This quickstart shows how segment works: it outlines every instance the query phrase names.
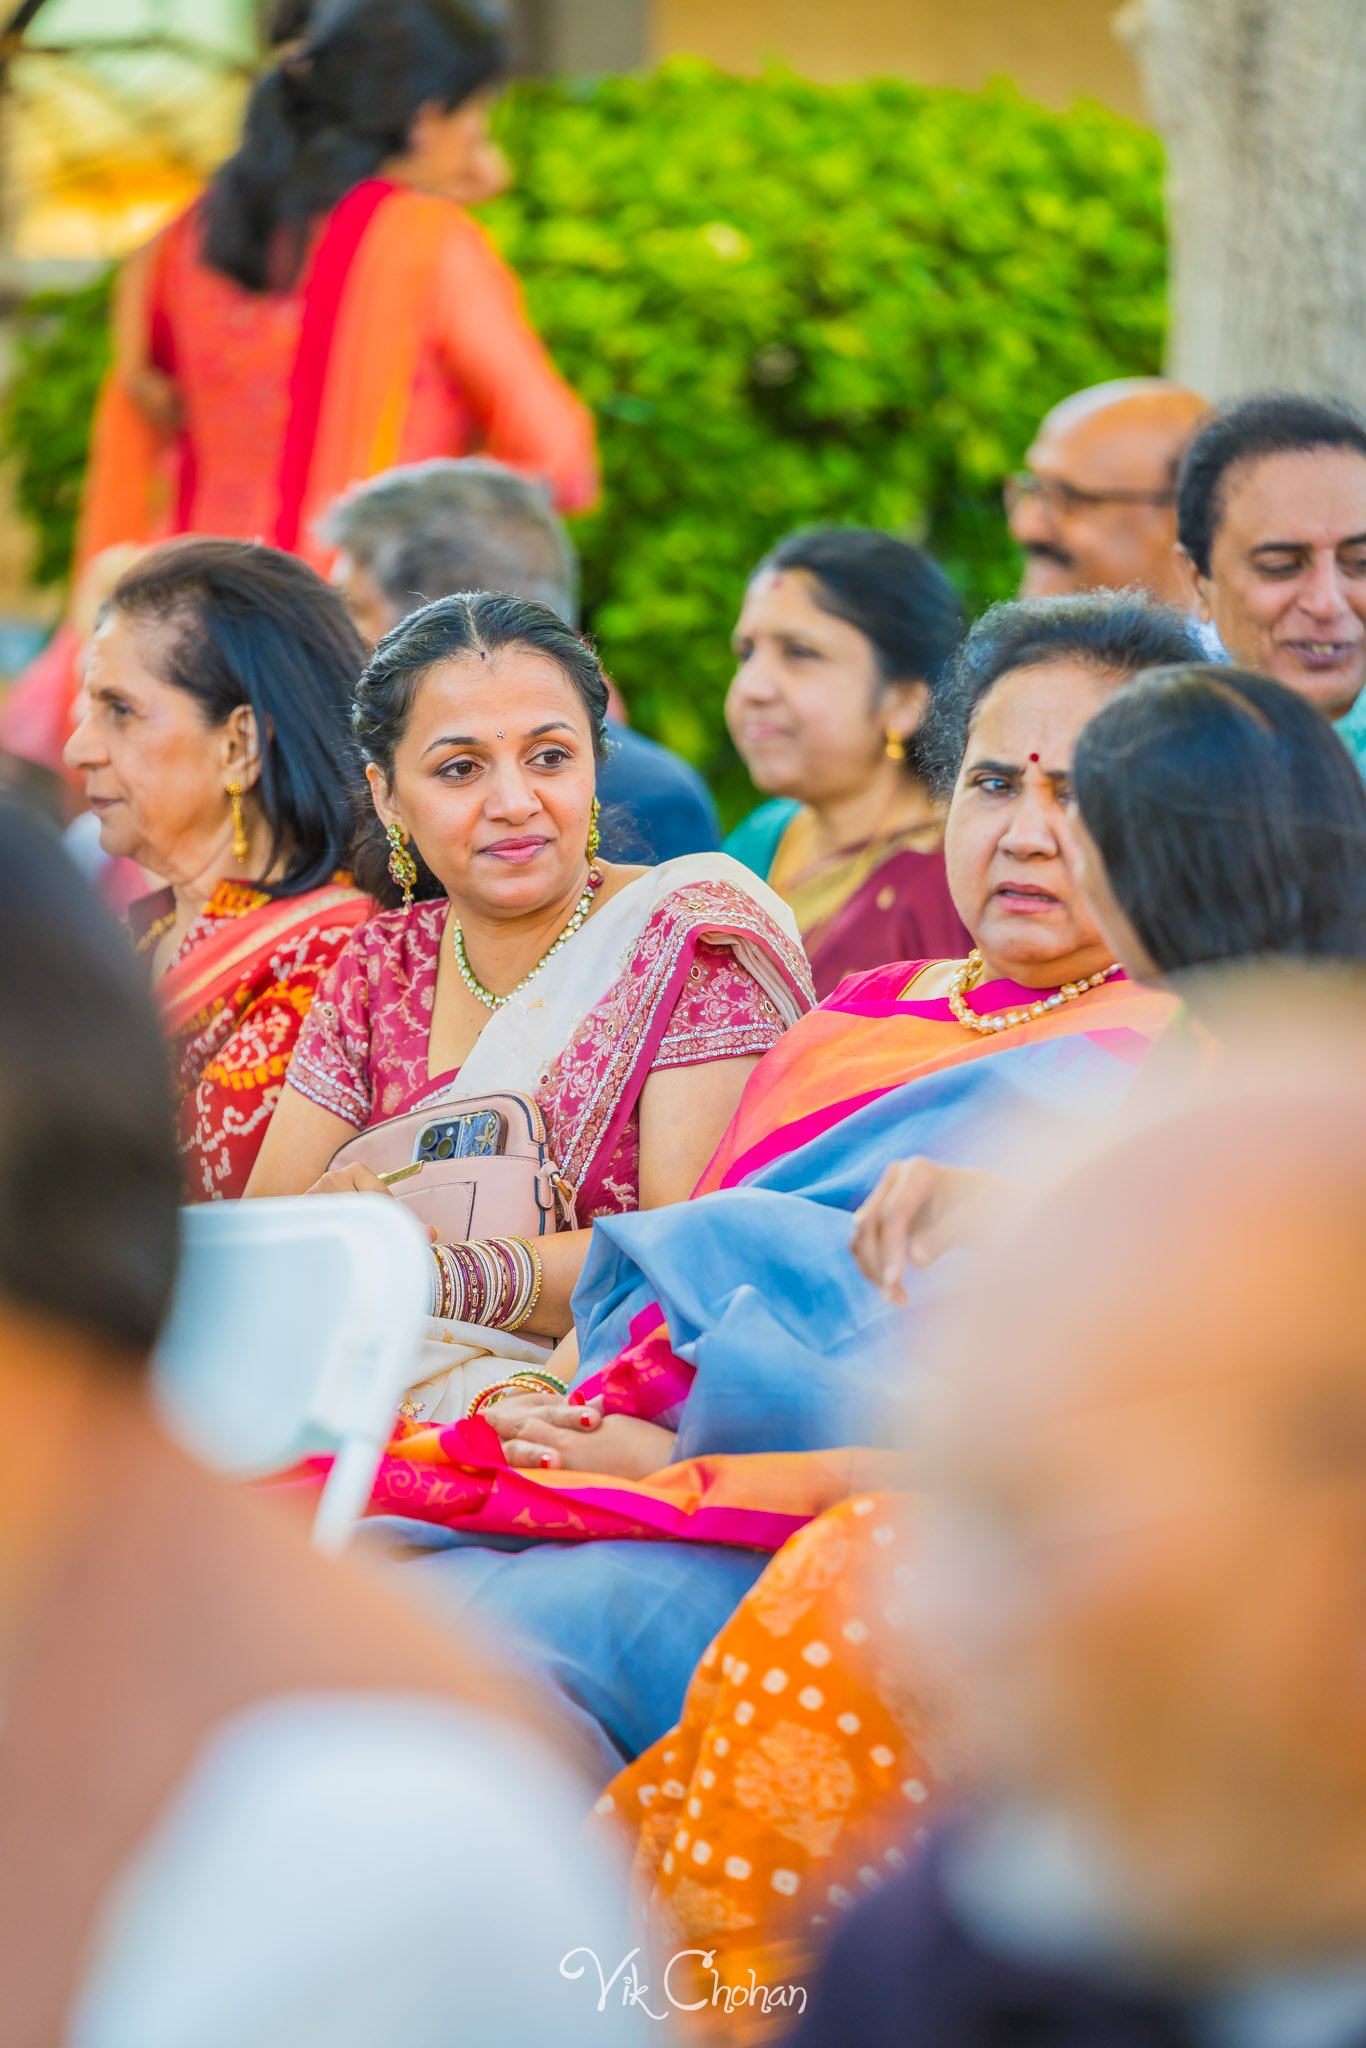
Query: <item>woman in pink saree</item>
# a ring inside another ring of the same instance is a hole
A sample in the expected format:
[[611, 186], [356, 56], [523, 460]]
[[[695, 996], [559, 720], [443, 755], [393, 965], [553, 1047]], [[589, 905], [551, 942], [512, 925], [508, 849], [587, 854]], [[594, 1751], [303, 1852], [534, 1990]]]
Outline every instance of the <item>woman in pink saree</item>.
[[635, 870], [597, 859], [595, 777], [607, 688], [594, 654], [544, 605], [487, 593], [444, 599], [411, 616], [382, 642], [358, 686], [356, 718], [382, 832], [356, 859], [363, 886], [391, 900], [409, 845], [420, 859], [422, 900], [379, 916], [357, 933], [322, 986], [293, 1058], [282, 1103], [248, 1189], [254, 1195], [380, 1188], [366, 1167], [328, 1172], [335, 1151], [352, 1133], [414, 1108], [497, 1091], [533, 1095], [543, 1110], [555, 1164], [574, 1191], [579, 1226], [539, 1241], [539, 1296], [515, 1330], [484, 1316], [452, 1315], [435, 1286], [432, 1377], [414, 1392], [411, 1408], [427, 1422], [458, 1420], [480, 1389], [518, 1367], [544, 1366], [545, 1340], [563, 1337], [594, 1219], [684, 1199], [720, 1140], [755, 1062], [811, 1004], [809, 973], [790, 911], [738, 864], [717, 853]]

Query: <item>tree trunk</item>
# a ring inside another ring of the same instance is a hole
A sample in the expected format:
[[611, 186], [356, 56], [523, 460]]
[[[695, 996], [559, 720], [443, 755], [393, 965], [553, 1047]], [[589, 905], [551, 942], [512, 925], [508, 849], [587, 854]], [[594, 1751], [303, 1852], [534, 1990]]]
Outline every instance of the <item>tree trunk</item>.
[[1120, 24], [1143, 69], [1151, 110], [1167, 146], [1172, 258], [1170, 374], [1216, 401], [1269, 386], [1330, 393], [1366, 402], [1366, 0], [1133, 0]]

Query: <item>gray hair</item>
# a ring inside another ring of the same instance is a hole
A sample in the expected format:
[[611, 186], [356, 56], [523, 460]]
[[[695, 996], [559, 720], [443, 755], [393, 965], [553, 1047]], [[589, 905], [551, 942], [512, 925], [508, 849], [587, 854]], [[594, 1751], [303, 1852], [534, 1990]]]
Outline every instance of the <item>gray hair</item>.
[[576, 551], [545, 487], [498, 462], [483, 458], [438, 458], [390, 470], [349, 490], [329, 508], [317, 528], [323, 541], [348, 555], [375, 579], [397, 622], [427, 602], [462, 592], [501, 592], [542, 602], [573, 628], [578, 624], [578, 564]]

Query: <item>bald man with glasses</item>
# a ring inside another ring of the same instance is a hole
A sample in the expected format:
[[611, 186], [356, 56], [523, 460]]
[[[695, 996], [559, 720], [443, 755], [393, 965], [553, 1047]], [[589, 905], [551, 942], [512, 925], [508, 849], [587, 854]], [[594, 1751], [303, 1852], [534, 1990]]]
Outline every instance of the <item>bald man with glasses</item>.
[[1068, 594], [1095, 588], [1141, 588], [1159, 600], [1187, 610], [1192, 600], [1176, 555], [1176, 475], [1182, 453], [1210, 408], [1198, 394], [1161, 379], [1131, 379], [1099, 385], [1066, 398], [1046, 416], [1027, 454], [1025, 469], [1006, 480], [1005, 503], [1011, 533], [1027, 559], [1020, 593], [1026, 597]]

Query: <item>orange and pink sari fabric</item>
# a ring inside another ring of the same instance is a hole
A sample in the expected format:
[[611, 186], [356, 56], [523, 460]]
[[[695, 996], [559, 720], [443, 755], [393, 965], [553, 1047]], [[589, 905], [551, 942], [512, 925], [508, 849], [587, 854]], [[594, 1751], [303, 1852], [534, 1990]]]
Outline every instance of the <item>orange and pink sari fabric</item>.
[[[597, 472], [592, 417], [560, 377], [527, 319], [516, 281], [474, 219], [453, 203], [378, 178], [357, 185], [322, 223], [298, 287], [276, 294], [250, 293], [202, 261], [198, 207], [174, 220], [139, 263], [116, 325], [116, 357], [98, 406], [78, 546], [79, 564], [111, 544], [196, 532], [267, 540], [318, 563], [326, 556], [314, 522], [341, 491], [397, 463], [481, 451], [546, 480], [563, 510], [582, 509], [597, 495]], [[128, 373], [145, 365], [170, 378], [179, 402], [181, 430], [166, 437], [150, 422], [129, 390]]]
[[[755, 1069], [728, 1134], [690, 1203], [600, 1222], [574, 1303], [583, 1363], [571, 1400], [602, 1399], [606, 1411], [657, 1421], [679, 1431], [677, 1460], [645, 1480], [510, 1467], [495, 1433], [483, 1419], [410, 1429], [390, 1444], [372, 1507], [476, 1534], [582, 1541], [605, 1537], [692, 1541], [773, 1550], [868, 1478], [870, 1453], [843, 1447], [840, 1397], [822, 1391], [825, 1365], [850, 1343], [874, 1378], [882, 1374], [881, 1305], [848, 1254], [852, 1209], [869, 1194], [887, 1160], [934, 1147], [937, 1130], [962, 1134], [981, 1121], [974, 1071], [987, 1078], [988, 1055], [1026, 1052], [1066, 1088], [1069, 1067], [1082, 1087], [1123, 1087], [1170, 1014], [1171, 1000], [1119, 980], [1033, 1023], [983, 1039], [968, 1035], [944, 1002], [906, 994], [913, 967], [905, 964], [854, 978], [784, 1036]], [[719, 1418], [717, 1434], [690, 1430], [701, 1358], [708, 1359], [706, 1392]], [[997, 982], [975, 992], [985, 1009], [1021, 1000], [1013, 983]], [[946, 1108], [926, 1083], [965, 1070]], [[788, 1302], [806, 1302], [792, 1329], [781, 1322]]]
[[[192, 206], [126, 265], [115, 296], [114, 359], [97, 403], [74, 562], [76, 583], [107, 549], [194, 533], [270, 542], [325, 568], [329, 555], [315, 524], [340, 492], [396, 464], [481, 452], [546, 481], [563, 511], [584, 510], [598, 494], [598, 472], [592, 416], [557, 372], [526, 316], [517, 282], [478, 223], [452, 202], [373, 178], [354, 188], [323, 222], [298, 287], [275, 295], [249, 292], [201, 260], [199, 208]], [[0, 747], [60, 776], [80, 678], [81, 638], [68, 622], [13, 686], [0, 710]], [[137, 373], [151, 369], [168, 381], [180, 425], [172, 432], [153, 421], [133, 394]]]

